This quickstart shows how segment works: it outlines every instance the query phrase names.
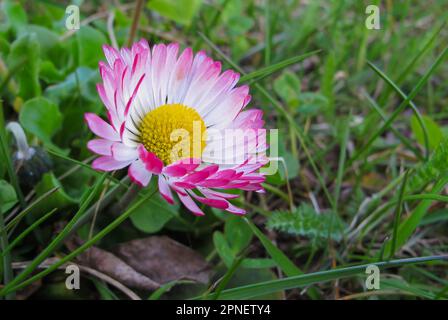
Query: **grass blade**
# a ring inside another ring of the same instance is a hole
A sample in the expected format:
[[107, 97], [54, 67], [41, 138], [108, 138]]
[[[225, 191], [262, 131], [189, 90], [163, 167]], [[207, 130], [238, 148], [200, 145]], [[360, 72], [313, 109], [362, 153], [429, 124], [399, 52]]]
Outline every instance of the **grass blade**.
[[272, 65], [265, 67], [253, 72], [243, 76], [240, 79], [241, 82], [246, 82], [258, 78], [263, 78], [268, 76], [272, 74], [289, 66], [304, 60], [305, 59], [318, 53], [322, 50], [316, 50], [305, 54], [296, 56], [282, 61]]
[[[221, 294], [221, 299], [247, 299], [258, 296], [277, 292], [285, 290], [299, 288], [315, 284], [358, 275], [359, 274], [364, 274], [366, 269], [370, 265], [375, 265], [382, 269], [397, 267], [412, 264], [417, 264], [438, 261], [448, 261], [448, 255], [443, 255], [441, 256], [432, 256], [383, 261], [374, 263], [329, 270], [309, 274], [305, 274], [286, 278], [262, 282], [250, 285], [224, 290]], [[209, 297], [210, 298], [214, 297], [212, 293]], [[197, 297], [194, 299], [199, 299], [202, 297]]]
[[392, 243], [391, 248], [392, 248], [388, 259], [392, 259], [393, 256], [395, 252], [396, 245], [398, 233], [398, 227], [400, 220], [402, 210], [403, 206], [403, 197], [405, 192], [409, 171], [406, 171], [400, 190], [399, 196], [395, 213], [393, 228], [393, 233], [391, 243]]
[[40, 218], [26, 229], [18, 236], [5, 248], [3, 252], [0, 252], [0, 257], [4, 256], [7, 252], [9, 252], [22, 240], [30, 233], [41, 224], [53, 215], [57, 210], [57, 208], [55, 208]]
[[[413, 110], [414, 113], [422, 129], [424, 137], [424, 141], [426, 153], [426, 158], [428, 158], [430, 153], [428, 131], [421, 114], [418, 109], [415, 105], [411, 100], [409, 100], [409, 104]], [[390, 78], [372, 63], [369, 61], [367, 61], [368, 65], [400, 95], [402, 99], [407, 99], [406, 95]]]
[[399, 106], [388, 119], [381, 128], [376, 131], [365, 145], [358, 151], [352, 157], [348, 162], [347, 167], [349, 167], [362, 155], [368, 150], [373, 143], [386, 129], [390, 127], [393, 122], [409, 103], [415, 97], [426, 82], [435, 70], [443, 60], [448, 52], [448, 47], [445, 47], [441, 54], [438, 57], [425, 74], [420, 80], [408, 96]]
[[266, 250], [272, 258], [277, 264], [280, 269], [288, 276], [293, 276], [298, 275], [303, 273], [289, 258], [268, 239], [252, 222], [247, 219], [244, 219], [249, 226], [254, 234], [260, 241]]
[[23, 280], [37, 268], [56, 248], [66, 237], [76, 221], [83, 215], [86, 210], [88, 206], [97, 194], [100, 188], [107, 176], [107, 173], [104, 173], [97, 181], [89, 194], [82, 202], [78, 211], [70, 221], [64, 228], [43, 251], [12, 281], [1, 290], [0, 293], [2, 295], [6, 293], [12, 292], [15, 290], [9, 290], [14, 286], [21, 282]]
[[7, 287], [4, 287], [0, 292], [0, 296], [9, 293], [9, 292], [18, 290], [25, 287], [30, 284], [42, 278], [77, 256], [89, 248], [104, 237], [113, 230], [117, 227], [131, 215], [141, 204], [149, 199], [156, 192], [154, 191], [147, 195], [148, 196], [143, 197], [136, 202], [121, 215], [118, 217], [106, 227], [99, 232], [89, 240], [69, 254], [65, 256], [55, 263], [43, 271], [20, 283], [18, 285], [16, 280], [13, 288], [11, 284]]

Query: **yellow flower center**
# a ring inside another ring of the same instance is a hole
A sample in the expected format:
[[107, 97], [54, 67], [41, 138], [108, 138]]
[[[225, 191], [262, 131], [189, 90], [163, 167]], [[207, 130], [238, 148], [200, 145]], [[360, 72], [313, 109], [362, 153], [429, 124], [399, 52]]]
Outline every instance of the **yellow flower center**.
[[153, 153], [167, 165], [176, 161], [187, 158], [201, 158], [201, 154], [205, 147], [205, 137], [206, 129], [204, 121], [195, 109], [179, 104], [168, 104], [159, 107], [146, 114], [140, 125], [140, 141], [148, 151]]

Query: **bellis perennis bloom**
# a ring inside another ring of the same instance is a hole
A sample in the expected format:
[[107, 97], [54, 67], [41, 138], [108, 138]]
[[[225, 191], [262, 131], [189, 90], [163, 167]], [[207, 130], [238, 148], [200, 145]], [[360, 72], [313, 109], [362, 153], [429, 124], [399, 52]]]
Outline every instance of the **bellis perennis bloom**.
[[100, 62], [99, 68], [103, 82], [96, 87], [107, 110], [108, 122], [93, 113], [86, 113], [85, 118], [90, 130], [100, 138], [89, 141], [88, 148], [100, 156], [92, 164], [93, 168], [103, 171], [111, 171], [128, 167], [128, 174], [132, 181], [143, 187], [148, 185], [152, 176], [157, 175], [159, 192], [170, 204], [174, 202], [173, 194], [177, 194], [181, 202], [195, 215], [203, 215], [198, 202], [236, 214], [245, 214], [244, 210], [233, 205], [228, 201], [238, 196], [224, 191], [231, 189], [264, 192], [261, 184], [266, 178], [258, 171], [267, 161], [264, 153], [267, 148], [261, 110], [243, 110], [250, 101], [249, 86], [236, 87], [240, 74], [230, 70], [221, 72], [221, 65], [201, 51], [194, 55], [190, 47], [179, 53], [179, 44], [156, 45], [151, 48], [144, 39], [129, 48], [118, 50], [108, 46], [103, 47], [108, 63]]

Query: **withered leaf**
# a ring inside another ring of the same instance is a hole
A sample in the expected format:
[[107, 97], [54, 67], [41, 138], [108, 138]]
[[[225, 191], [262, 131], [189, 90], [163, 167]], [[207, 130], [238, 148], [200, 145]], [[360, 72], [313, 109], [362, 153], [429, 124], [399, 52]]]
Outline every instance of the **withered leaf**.
[[114, 251], [116, 255], [137, 271], [146, 276], [161, 284], [180, 279], [191, 280], [205, 284], [209, 282], [211, 271], [210, 267], [202, 256], [188, 247], [166, 236], [152, 236], [146, 238], [134, 240], [118, 245]]
[[160, 287], [160, 284], [137, 271], [115, 255], [102, 249], [95, 247], [91, 247], [89, 250], [78, 256], [78, 260], [83, 264], [95, 269], [105, 274], [106, 274], [122, 283], [126, 286], [146, 290], [155, 290]]

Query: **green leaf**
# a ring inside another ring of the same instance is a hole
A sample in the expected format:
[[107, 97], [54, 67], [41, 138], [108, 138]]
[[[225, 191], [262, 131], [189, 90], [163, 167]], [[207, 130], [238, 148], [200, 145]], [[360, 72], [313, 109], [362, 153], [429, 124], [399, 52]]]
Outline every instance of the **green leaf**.
[[245, 220], [247, 224], [248, 224], [252, 231], [255, 235], [260, 241], [267, 251], [272, 258], [287, 276], [291, 276], [298, 275], [303, 273], [289, 258], [268, 239], [253, 223], [246, 219]]
[[301, 90], [301, 86], [299, 78], [293, 73], [289, 71], [285, 71], [283, 74], [274, 81], [274, 89], [277, 94], [291, 107], [298, 107], [299, 103], [299, 95]]
[[[293, 212], [287, 212], [277, 211], [272, 214], [267, 223], [268, 228], [274, 229], [283, 232], [293, 235], [303, 236], [312, 239], [318, 243], [324, 241], [329, 237], [336, 241], [340, 241], [344, 230], [344, 222], [330, 212], [324, 212], [317, 214], [313, 207], [306, 204], [303, 204]], [[329, 227], [332, 222], [332, 229], [329, 235]], [[334, 219], [333, 222], [330, 220]]]
[[8, 23], [13, 29], [13, 30], [17, 32], [20, 28], [27, 24], [27, 15], [23, 7], [20, 3], [8, 0], [4, 0], [2, 4], [1, 8], [4, 14], [1, 14], [6, 18]]
[[223, 234], [219, 231], [215, 231], [213, 235], [213, 240], [215, 248], [217, 251], [220, 257], [228, 269], [229, 268], [231, 267], [235, 258], [235, 256], [226, 239]]
[[48, 83], [54, 83], [63, 80], [63, 76], [60, 70], [54, 65], [52, 61], [48, 60], [46, 60], [41, 62], [40, 67], [40, 72], [39, 77]]
[[[395, 249], [391, 242], [387, 242], [384, 248], [384, 257], [390, 256], [394, 254], [394, 249], [399, 250], [408, 240], [412, 235], [419, 225], [423, 217], [427, 214], [430, 207], [433, 203], [433, 200], [422, 200], [418, 205], [399, 225], [398, 228], [394, 244], [395, 244]], [[445, 176], [444, 178], [438, 181], [432, 188], [431, 193], [435, 195], [439, 194], [444, 188], [448, 182], [448, 178]]]
[[[271, 270], [267, 269], [251, 269], [239, 268], [235, 273], [232, 278], [227, 285], [228, 288], [242, 287], [248, 285], [256, 285], [257, 283], [261, 283], [278, 280], [276, 276]], [[263, 293], [262, 292], [258, 295], [250, 297], [257, 300], [278, 300], [282, 299], [283, 295], [279, 292]], [[206, 298], [212, 299], [216, 298], [217, 293], [213, 293]], [[232, 289], [228, 289], [220, 292], [223, 293], [229, 290], [234, 290]], [[219, 296], [220, 301], [224, 296]]]
[[95, 84], [100, 81], [97, 70], [85, 67], [78, 67], [73, 73], [69, 74], [65, 80], [55, 85], [50, 86], [45, 90], [44, 95], [55, 103], [59, 104], [66, 99], [72, 99], [74, 95], [80, 94], [83, 98], [90, 102], [98, 102], [98, 95]]
[[[441, 141], [443, 137], [443, 133], [441, 129], [436, 122], [432, 120], [429, 116], [423, 115], [422, 119], [428, 132], [429, 147], [432, 151], [438, 146]], [[416, 115], [414, 114], [411, 118], [411, 127], [414, 135], [419, 143], [419, 144], [424, 145], [425, 143], [424, 133]]]
[[40, 45], [35, 34], [25, 34], [17, 39], [12, 45], [7, 61], [12, 70], [15, 66], [20, 66], [17, 72], [14, 76], [17, 80], [19, 84], [19, 95], [25, 100], [41, 95], [41, 89], [38, 78], [39, 68], [39, 61]]
[[133, 224], [136, 228], [146, 233], [154, 233], [160, 231], [164, 226], [168, 222], [177, 214], [178, 207], [170, 205], [163, 199], [159, 196], [154, 196], [149, 199], [140, 205], [134, 212], [130, 217]]
[[2, 214], [6, 212], [10, 209], [17, 203], [18, 199], [15, 191], [13, 187], [9, 183], [4, 180], [0, 180], [0, 214]]
[[174, 21], [180, 24], [190, 25], [192, 20], [197, 12], [203, 0], [152, 0], [148, 2], [147, 7], [155, 11], [161, 15]]
[[235, 255], [237, 254], [246, 247], [250, 244], [252, 237], [252, 233], [248, 225], [244, 221], [241, 217], [237, 216], [230, 216], [226, 221], [224, 229], [225, 236], [230, 247], [232, 251]]
[[[230, 18], [227, 23], [227, 25], [230, 30], [230, 35], [233, 36], [240, 36], [246, 33], [253, 27], [255, 23], [253, 19], [247, 16], [241, 15], [237, 16], [235, 16]], [[244, 37], [240, 37], [243, 38], [244, 40]]]
[[315, 115], [321, 112], [325, 112], [329, 106], [329, 102], [326, 96], [319, 93], [311, 92], [305, 92], [300, 95], [299, 100], [299, 106], [298, 111], [302, 114], [311, 115]]
[[430, 182], [439, 180], [444, 177], [448, 175], [448, 136], [442, 139], [439, 145], [433, 153], [428, 161], [420, 165], [416, 168], [415, 172], [410, 179], [409, 184], [409, 190], [415, 190], [419, 189], [423, 187]]
[[41, 57], [49, 58], [49, 59], [53, 58], [57, 58], [56, 53], [60, 53], [55, 51], [54, 55], [51, 55], [52, 49], [59, 46], [60, 42], [59, 39], [58, 34], [44, 27], [37, 25], [27, 25], [20, 33], [20, 35], [33, 34], [36, 38], [40, 46], [40, 51]]
[[76, 38], [78, 46], [78, 60], [79, 66], [86, 66], [96, 68], [100, 60], [104, 60], [104, 55], [102, 49], [102, 45], [107, 44], [107, 40], [103, 33], [91, 27], [87, 26], [82, 26], [76, 33]]
[[26, 102], [21, 108], [19, 118], [21, 124], [25, 130], [33, 134], [45, 143], [51, 144], [51, 138], [61, 127], [62, 119], [62, 115], [59, 110], [58, 106], [47, 99], [42, 97], [37, 97]]
[[258, 258], [244, 258], [241, 263], [241, 267], [247, 268], [250, 269], [258, 269], [271, 268], [276, 267], [276, 263], [272, 259]]
[[37, 197], [42, 196], [51, 190], [57, 187], [59, 189], [53, 193], [35, 207], [32, 211], [35, 214], [40, 215], [41, 213], [48, 212], [54, 208], [62, 209], [67, 207], [76, 203], [76, 200], [68, 195], [62, 188], [62, 186], [58, 179], [55, 177], [53, 173], [47, 173], [43, 175], [43, 176], [41, 181], [37, 184], [35, 188]]

